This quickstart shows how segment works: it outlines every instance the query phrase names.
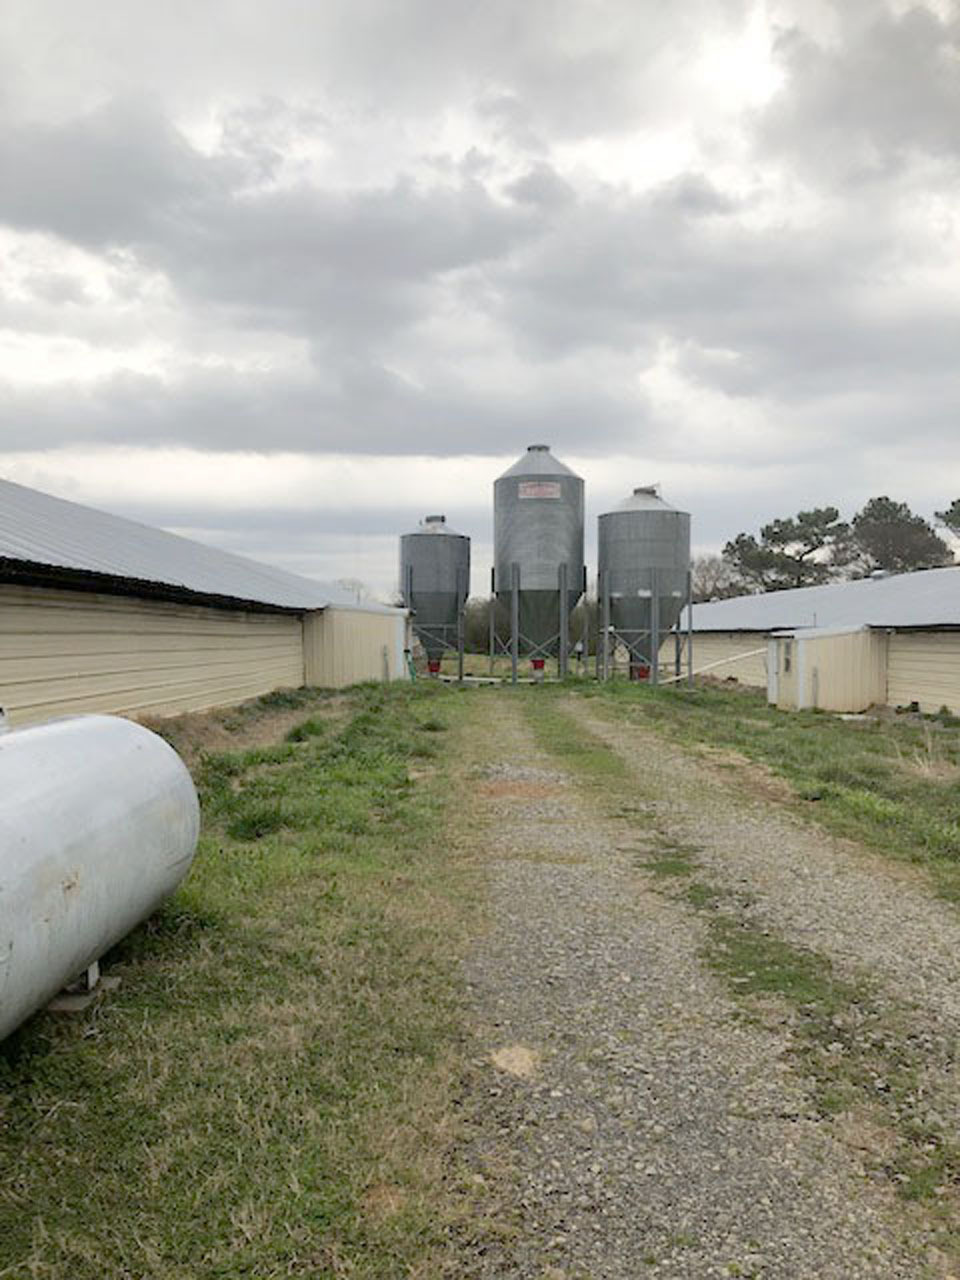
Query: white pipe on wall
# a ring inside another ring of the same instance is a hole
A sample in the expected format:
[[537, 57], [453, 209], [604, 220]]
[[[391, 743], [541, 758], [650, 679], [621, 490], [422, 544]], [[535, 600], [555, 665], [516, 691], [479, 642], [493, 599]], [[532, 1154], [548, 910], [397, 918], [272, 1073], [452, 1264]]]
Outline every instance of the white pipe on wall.
[[0, 736], [0, 1040], [148, 916], [177, 888], [193, 861], [199, 830], [199, 807], [192, 779], [176, 752], [158, 736], [129, 720], [100, 715], [68, 718]]

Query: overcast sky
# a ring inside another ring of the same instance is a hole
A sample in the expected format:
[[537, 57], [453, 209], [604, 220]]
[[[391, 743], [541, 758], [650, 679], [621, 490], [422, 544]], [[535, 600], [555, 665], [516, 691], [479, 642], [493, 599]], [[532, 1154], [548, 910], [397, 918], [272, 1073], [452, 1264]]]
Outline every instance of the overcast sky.
[[682, 0], [202, 0], [4, 0], [0, 8], [0, 475], [324, 578], [359, 577], [381, 594], [396, 586], [397, 535], [434, 510], [474, 538], [475, 590], [489, 581], [492, 481], [529, 443], [543, 441], [587, 480], [588, 523], [638, 484], [660, 481], [667, 501], [692, 512], [695, 548], [707, 550], [774, 517], [832, 502], [848, 516], [869, 497], [886, 492], [929, 517], [960, 493], [960, 14], [952, 0]]

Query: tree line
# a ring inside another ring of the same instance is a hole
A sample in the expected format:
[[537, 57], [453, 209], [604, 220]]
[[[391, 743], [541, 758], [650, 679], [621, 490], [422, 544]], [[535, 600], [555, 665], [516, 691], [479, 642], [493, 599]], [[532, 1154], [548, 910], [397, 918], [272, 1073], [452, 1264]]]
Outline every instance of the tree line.
[[[907, 504], [882, 496], [870, 499], [848, 522], [841, 520], [838, 508], [830, 506], [799, 512], [794, 516], [776, 519], [761, 527], [759, 536], [743, 532], [727, 542], [721, 555], [701, 555], [692, 561], [692, 593], [694, 602], [821, 584], [836, 580], [866, 577], [878, 571], [895, 573], [953, 565], [954, 552], [929, 521], [911, 511]], [[475, 596], [466, 602], [464, 621], [465, 647], [469, 652], [486, 652], [489, 644], [489, 601]], [[570, 615], [570, 647], [586, 634], [588, 655], [595, 651], [598, 605], [595, 596], [584, 597]], [[935, 518], [952, 534], [960, 539], [960, 497], [943, 511], [935, 512]], [[495, 633], [500, 646], [508, 646], [510, 635], [509, 609], [500, 601], [495, 606]]]
[[[878, 571], [896, 573], [953, 565], [954, 552], [929, 521], [911, 511], [907, 504], [882, 495], [871, 499], [848, 522], [841, 520], [838, 508], [830, 506], [799, 512], [794, 516], [775, 519], [761, 528], [758, 536], [743, 531], [726, 543], [720, 556], [699, 556], [693, 562], [693, 599], [701, 601], [822, 584], [840, 579], [864, 578]], [[960, 538], [960, 497], [943, 511], [934, 512], [937, 520], [954, 535]]]

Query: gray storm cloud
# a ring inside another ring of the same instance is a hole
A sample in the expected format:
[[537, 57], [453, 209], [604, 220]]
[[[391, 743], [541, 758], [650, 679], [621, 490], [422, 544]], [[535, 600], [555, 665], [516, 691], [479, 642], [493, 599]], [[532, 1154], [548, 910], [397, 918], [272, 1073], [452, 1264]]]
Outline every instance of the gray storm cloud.
[[[768, 4], [771, 90], [735, 105], [736, 76], [711, 88], [710, 63], [756, 28], [758, 9], [746, 3], [556, 5], [357, 1], [305, 10], [292, 2], [189, 5], [15, 3], [0, 18], [6, 51], [0, 110], [0, 210], [17, 284], [0, 291], [0, 327], [17, 353], [64, 340], [91, 354], [58, 377], [53, 354], [31, 378], [12, 360], [0, 374], [0, 450], [116, 445], [405, 454], [506, 454], [539, 436], [582, 455], [632, 452], [646, 458], [802, 462], [811, 441], [831, 441], [834, 475], [855, 469], [865, 447], [895, 457], [906, 434], [933, 447], [951, 442], [960, 396], [952, 371], [960, 335], [955, 273], [960, 230], [955, 201], [960, 153], [960, 23], [920, 4], [903, 12], [875, 3], [828, 4], [813, 12], [788, 0]], [[647, 143], [661, 137], [669, 155], [647, 170]]]

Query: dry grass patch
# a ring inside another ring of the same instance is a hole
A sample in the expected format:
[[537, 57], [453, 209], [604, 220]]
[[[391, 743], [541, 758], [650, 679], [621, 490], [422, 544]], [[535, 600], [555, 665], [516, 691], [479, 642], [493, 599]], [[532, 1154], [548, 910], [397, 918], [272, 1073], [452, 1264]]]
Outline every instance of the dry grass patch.
[[204, 754], [245, 750], [279, 743], [308, 718], [326, 721], [332, 730], [346, 722], [350, 713], [349, 695], [321, 689], [279, 690], [235, 706], [166, 717], [141, 717], [140, 722], [170, 742], [192, 769]]

